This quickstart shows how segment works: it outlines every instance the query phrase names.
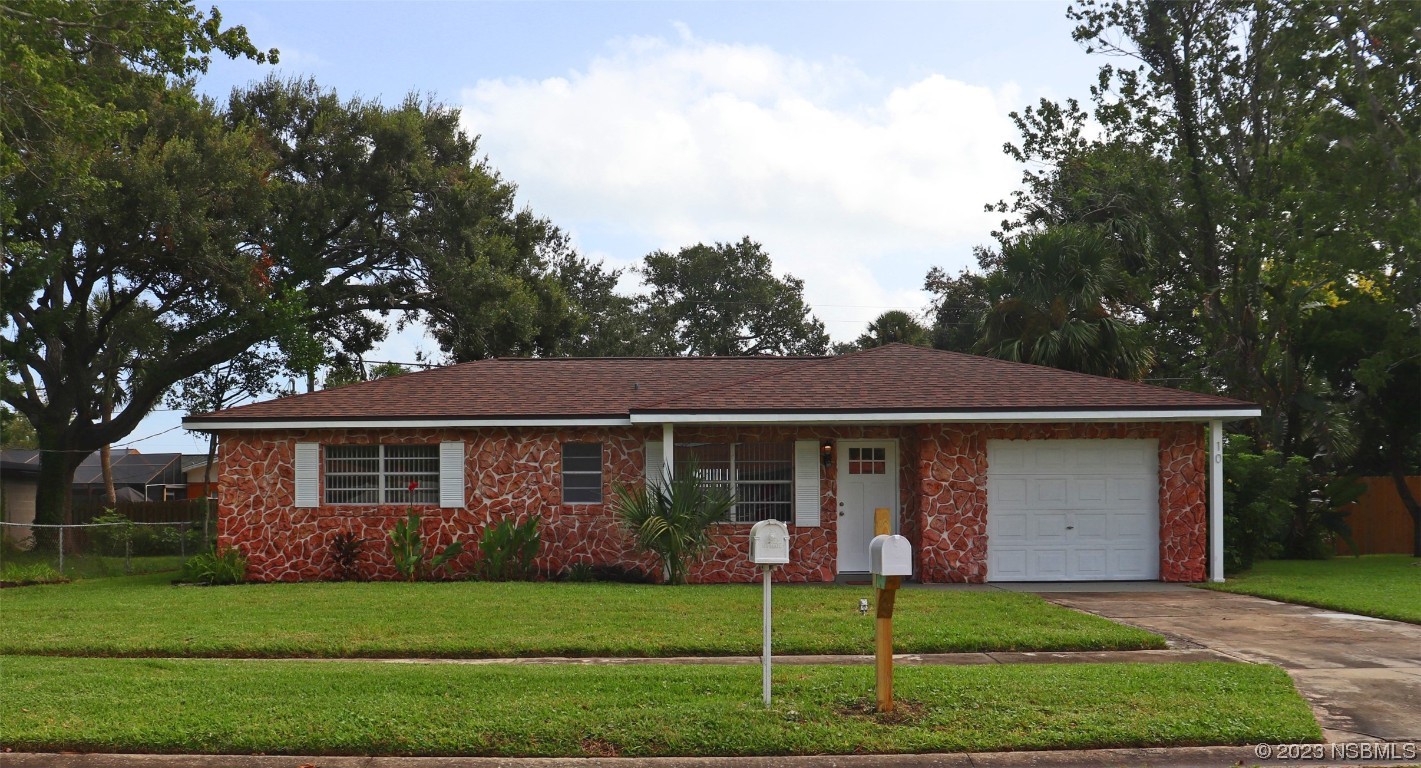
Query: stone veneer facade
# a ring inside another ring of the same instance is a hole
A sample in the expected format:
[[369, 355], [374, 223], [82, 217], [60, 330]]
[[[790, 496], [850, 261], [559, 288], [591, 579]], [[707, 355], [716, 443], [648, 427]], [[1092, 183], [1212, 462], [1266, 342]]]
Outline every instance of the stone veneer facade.
[[[337, 578], [337, 568], [331, 556], [331, 538], [343, 530], [369, 540], [362, 552], [362, 576], [378, 580], [396, 576], [388, 556], [387, 533], [411, 509], [405, 505], [325, 505], [315, 508], [295, 508], [293, 461], [296, 443], [408, 445], [456, 441], [465, 442], [465, 507], [457, 510], [417, 504], [425, 533], [439, 547], [459, 537], [468, 549], [448, 569], [457, 576], [474, 568], [477, 537], [490, 522], [540, 515], [543, 546], [537, 565], [542, 573], [556, 573], [574, 563], [612, 564], [654, 571], [654, 559], [635, 552], [610, 511], [614, 482], [642, 482], [646, 442], [661, 439], [659, 427], [553, 428], [343, 429], [223, 432], [220, 443], [219, 545], [239, 548], [248, 558], [248, 578], [264, 582]], [[1207, 532], [1204, 428], [1198, 423], [1144, 423], [1136, 424], [945, 424], [868, 427], [677, 427], [677, 441], [780, 442], [799, 440], [895, 439], [899, 446], [900, 531], [914, 543], [917, 579], [933, 582], [983, 582], [986, 574], [987, 439], [1150, 438], [1160, 441], [1161, 580], [1202, 581], [1205, 574]], [[778, 580], [802, 582], [833, 581], [837, 556], [836, 465], [821, 468], [821, 526], [791, 528], [791, 564], [774, 571]], [[749, 582], [758, 576], [748, 561], [747, 526], [725, 524], [712, 529], [712, 546], [688, 577], [699, 583]], [[597, 442], [603, 443], [603, 504], [561, 504], [560, 443]]]

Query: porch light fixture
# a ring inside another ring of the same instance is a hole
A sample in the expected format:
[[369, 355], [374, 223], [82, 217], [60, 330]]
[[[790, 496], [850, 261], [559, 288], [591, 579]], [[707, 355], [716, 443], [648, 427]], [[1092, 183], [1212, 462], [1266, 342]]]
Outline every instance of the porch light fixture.
[[833, 441], [826, 439], [821, 442], [821, 459], [823, 467], [827, 468], [831, 466], [833, 462]]

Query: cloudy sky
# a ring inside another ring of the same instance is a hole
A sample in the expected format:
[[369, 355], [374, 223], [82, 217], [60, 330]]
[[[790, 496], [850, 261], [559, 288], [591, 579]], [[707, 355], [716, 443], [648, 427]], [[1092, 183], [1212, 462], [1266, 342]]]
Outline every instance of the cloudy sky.
[[[971, 248], [986, 241], [996, 219], [981, 209], [1015, 189], [1021, 171], [1000, 150], [1014, 135], [1008, 114], [1042, 98], [1084, 97], [1099, 63], [1072, 42], [1064, 2], [499, 3], [228, 2], [219, 4], [226, 23], [245, 25], [257, 46], [281, 49], [279, 67], [218, 60], [199, 86], [215, 97], [265, 75], [308, 76], [346, 96], [361, 95], [394, 103], [413, 91], [462, 107], [465, 125], [495, 168], [518, 186], [522, 202], [570, 232], [580, 251], [619, 266], [635, 262], [649, 251], [749, 236], [763, 244], [779, 270], [805, 279], [807, 298], [836, 341], [855, 338], [884, 309], [922, 310], [928, 300], [920, 286], [934, 264], [955, 270], [972, 264]], [[371, 359], [412, 360], [416, 351], [439, 351], [416, 328], [394, 338]], [[144, 452], [201, 450], [197, 436], [178, 429], [132, 444]], [[131, 436], [136, 439], [174, 427], [181, 414], [162, 412], [152, 416]]]

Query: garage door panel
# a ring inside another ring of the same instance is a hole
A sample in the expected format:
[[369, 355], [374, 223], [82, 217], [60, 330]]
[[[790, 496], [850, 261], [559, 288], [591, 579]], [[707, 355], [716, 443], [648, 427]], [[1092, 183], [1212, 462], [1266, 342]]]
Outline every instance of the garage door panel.
[[1057, 504], [1067, 501], [1067, 482], [1065, 478], [1053, 477], [1042, 477], [1034, 479], [1031, 483], [1031, 489], [1030, 500], [1037, 502], [1046, 502]]
[[1073, 552], [1075, 559], [1075, 567], [1071, 575], [1077, 579], [1105, 579], [1109, 574], [1108, 551], [1104, 548], [1078, 548]]
[[1158, 504], [1158, 444], [1152, 440], [1067, 440], [999, 441], [988, 441], [988, 577], [991, 581], [1145, 579], [1158, 578], [1159, 517]]
[[1071, 497], [1073, 501], [1080, 504], [1093, 504], [1097, 506], [1106, 500], [1108, 484], [1105, 478], [1085, 477], [1079, 477], [1073, 479], [1072, 486], [1074, 492]]
[[1109, 538], [1109, 531], [1111, 520], [1110, 516], [1102, 512], [1094, 513], [1076, 513], [1071, 517], [1074, 524], [1074, 533], [1077, 540], [1092, 539], [1101, 540]]

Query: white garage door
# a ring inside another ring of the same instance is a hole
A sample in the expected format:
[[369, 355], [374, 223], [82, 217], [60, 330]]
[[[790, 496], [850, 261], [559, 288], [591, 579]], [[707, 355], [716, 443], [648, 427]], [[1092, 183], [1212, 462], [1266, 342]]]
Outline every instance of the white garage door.
[[1156, 440], [994, 440], [988, 442], [988, 581], [1017, 581], [1154, 580], [1159, 576], [1158, 446]]

